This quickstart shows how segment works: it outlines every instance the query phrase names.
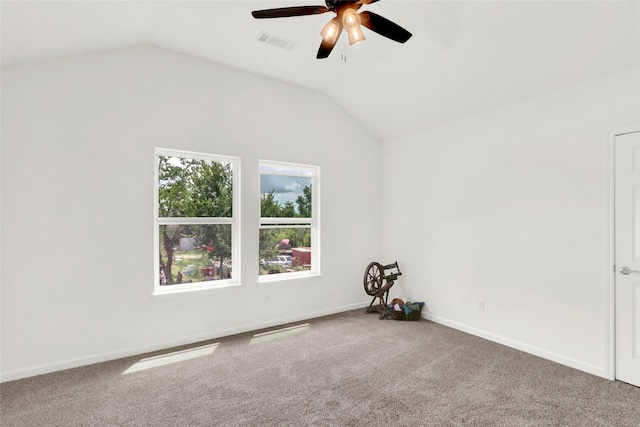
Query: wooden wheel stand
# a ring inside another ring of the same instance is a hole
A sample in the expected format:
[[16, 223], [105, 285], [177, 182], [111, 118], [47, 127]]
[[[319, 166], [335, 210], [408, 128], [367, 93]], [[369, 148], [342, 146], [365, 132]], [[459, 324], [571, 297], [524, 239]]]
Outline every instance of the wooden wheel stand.
[[[364, 284], [365, 292], [373, 298], [365, 313], [375, 312], [380, 314], [379, 319], [387, 319], [389, 315], [387, 308], [389, 290], [394, 284], [397, 277], [401, 275], [397, 262], [383, 266], [377, 262], [371, 262], [366, 268], [364, 276]], [[389, 274], [385, 274], [385, 270], [396, 269]], [[379, 303], [374, 306], [375, 299], [379, 299]], [[383, 278], [386, 282], [383, 284]]]

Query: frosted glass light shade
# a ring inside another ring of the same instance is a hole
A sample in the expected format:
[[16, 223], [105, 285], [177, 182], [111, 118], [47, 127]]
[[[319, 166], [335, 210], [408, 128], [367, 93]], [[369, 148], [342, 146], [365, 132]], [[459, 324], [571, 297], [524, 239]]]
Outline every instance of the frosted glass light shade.
[[356, 27], [360, 27], [361, 21], [359, 14], [353, 9], [349, 9], [344, 10], [342, 17], [343, 25], [347, 32], [349, 32]]
[[348, 8], [343, 12], [342, 19], [343, 25], [348, 34], [350, 46], [365, 39], [364, 35], [360, 27], [361, 19], [358, 13], [353, 9]]
[[339, 19], [336, 17], [327, 23], [322, 29], [320, 33], [323, 39], [324, 40], [329, 43], [335, 44], [338, 38], [339, 34], [341, 30], [339, 23]]
[[361, 41], [365, 40], [365, 37], [360, 27], [359, 26], [355, 28], [348, 32], [349, 41], [350, 45], [352, 45]]

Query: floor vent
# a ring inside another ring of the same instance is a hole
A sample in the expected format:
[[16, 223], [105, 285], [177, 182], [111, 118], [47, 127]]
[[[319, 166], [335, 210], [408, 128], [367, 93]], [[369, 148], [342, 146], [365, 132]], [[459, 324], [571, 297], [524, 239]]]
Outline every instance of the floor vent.
[[291, 51], [295, 47], [294, 43], [285, 39], [281, 37], [270, 34], [265, 32], [261, 32], [258, 37], [258, 40], [267, 44], [283, 49], [287, 51]]

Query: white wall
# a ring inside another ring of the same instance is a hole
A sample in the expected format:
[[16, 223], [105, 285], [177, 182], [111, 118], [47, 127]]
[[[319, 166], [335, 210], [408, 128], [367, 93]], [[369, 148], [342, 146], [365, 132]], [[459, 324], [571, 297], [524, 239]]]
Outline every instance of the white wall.
[[[394, 296], [426, 301], [428, 318], [600, 375], [605, 371], [605, 296], [608, 266], [608, 143], [605, 133], [611, 128], [636, 122], [640, 116], [638, 70], [631, 70], [386, 143], [384, 148], [327, 97], [310, 91], [155, 48], [141, 47], [2, 69], [2, 78], [1, 371], [2, 381], [358, 307], [370, 302], [362, 288], [362, 270], [370, 260], [398, 261], [404, 274], [394, 288]], [[155, 146], [238, 156], [242, 158], [242, 286], [232, 289], [153, 297], [153, 150]], [[322, 278], [257, 284], [258, 158], [312, 164], [322, 167]], [[485, 300], [485, 311], [477, 310], [478, 299]]]
[[[41, 373], [359, 307], [368, 299], [362, 288], [362, 272], [370, 260], [379, 258], [382, 250], [381, 219], [379, 199], [381, 146], [370, 134], [327, 97], [311, 91], [151, 47], [138, 47], [2, 69], [2, 276], [2, 380], [8, 380]], [[226, 291], [215, 290], [153, 297], [153, 234], [154, 146], [242, 157], [242, 286]], [[259, 176], [256, 168], [260, 159], [319, 165], [322, 173], [322, 278], [257, 284], [258, 264]]]
[[[606, 371], [605, 299], [610, 268], [608, 264], [609, 190], [609, 144], [607, 133], [611, 128], [637, 123], [640, 118], [639, 69], [634, 69], [452, 123], [399, 140], [388, 141], [382, 155], [386, 162], [385, 191], [394, 202], [385, 211], [385, 259], [398, 259], [404, 272], [399, 288], [407, 300], [425, 300], [427, 318], [603, 376]], [[478, 310], [478, 300], [485, 300], [485, 311]]]

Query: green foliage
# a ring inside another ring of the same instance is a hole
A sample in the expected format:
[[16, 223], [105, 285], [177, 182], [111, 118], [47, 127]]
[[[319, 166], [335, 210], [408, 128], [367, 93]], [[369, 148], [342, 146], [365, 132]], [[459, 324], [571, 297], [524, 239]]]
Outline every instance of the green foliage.
[[311, 218], [312, 216], [312, 208], [311, 187], [306, 185], [303, 189], [303, 195], [297, 197], [296, 202], [298, 206], [298, 212], [300, 217]]
[[288, 201], [286, 202], [285, 202], [281, 209], [281, 217], [285, 217], [288, 218], [296, 216], [296, 213], [295, 208], [292, 202]]
[[233, 173], [230, 163], [226, 163], [196, 159], [159, 156], [159, 183], [158, 187], [159, 217], [232, 217], [232, 191]]
[[[178, 278], [178, 273], [182, 274], [182, 278], [181, 283], [192, 281], [200, 281], [204, 278], [201, 273], [201, 267], [206, 267], [211, 266], [208, 255], [204, 252], [200, 251], [176, 251], [174, 253], [175, 261], [172, 267], [172, 277]], [[186, 273], [190, 264], [194, 266], [194, 270], [188, 274]]]
[[283, 238], [288, 238], [286, 237], [280, 237], [287, 234], [282, 234], [282, 229], [260, 229], [259, 248], [259, 256], [261, 260], [266, 260], [275, 259], [279, 253], [277, 249], [277, 245], [281, 242]]
[[215, 224], [211, 225], [190, 225], [191, 234], [190, 237], [194, 237], [199, 244], [203, 246], [208, 256], [211, 260], [229, 258], [231, 253], [231, 226], [228, 224]]
[[275, 191], [273, 189], [269, 193], [262, 195], [261, 200], [261, 216], [264, 217], [274, 218], [275, 217], [280, 217], [281, 210], [281, 206], [275, 199]]
[[293, 202], [288, 201], [282, 204], [275, 200], [275, 192], [273, 189], [268, 193], [262, 195], [261, 200], [261, 217], [266, 218], [311, 218], [311, 193], [311, 186], [305, 186], [303, 189], [303, 195], [298, 196], [296, 200], [297, 209]]
[[[184, 218], [206, 217], [219, 218], [233, 217], [233, 171], [230, 163], [175, 157], [159, 156], [158, 208], [160, 217]], [[223, 260], [231, 258], [231, 224], [175, 224], [160, 227], [162, 245], [159, 254], [161, 266], [167, 274], [167, 285], [173, 284], [178, 279], [177, 272], [173, 267], [174, 253], [179, 245], [181, 238], [192, 238], [197, 246], [203, 251], [203, 265], [212, 266], [211, 261], [216, 260], [222, 265]], [[191, 278], [198, 278], [199, 272]]]
[[[276, 258], [279, 254], [277, 247], [280, 242], [285, 239], [289, 239], [291, 247], [311, 247], [311, 231], [309, 227], [301, 228], [292, 228], [266, 228], [260, 230], [259, 249], [259, 256], [261, 260], [271, 260]], [[275, 191], [273, 190], [261, 196], [261, 216], [264, 218], [311, 218], [311, 186], [305, 186], [303, 189], [303, 195], [298, 196], [296, 200], [297, 207], [291, 202], [288, 201], [282, 204], [275, 200]], [[268, 274], [267, 269], [262, 268], [260, 274]], [[284, 271], [284, 268], [276, 266], [270, 268]]]

